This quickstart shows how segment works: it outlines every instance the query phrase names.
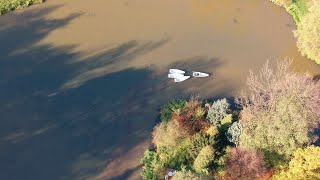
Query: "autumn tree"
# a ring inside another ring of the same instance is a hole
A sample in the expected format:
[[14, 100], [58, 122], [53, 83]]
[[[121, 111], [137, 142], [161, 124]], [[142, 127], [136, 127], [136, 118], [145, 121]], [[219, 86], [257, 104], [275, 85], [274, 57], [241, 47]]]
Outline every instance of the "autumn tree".
[[239, 145], [242, 147], [260, 149], [277, 154], [282, 155], [288, 158], [296, 148], [305, 146], [311, 142], [310, 134], [319, 122], [320, 112], [320, 82], [315, 82], [311, 76], [296, 73], [290, 69], [291, 61], [280, 61], [275, 72], [270, 68], [267, 62], [257, 75], [251, 71], [247, 83], [250, 95], [243, 94], [236, 99], [237, 102], [242, 108], [239, 121], [242, 127], [242, 131], [239, 140]]
[[247, 150], [239, 148], [233, 148], [230, 150], [230, 154], [226, 161], [226, 179], [233, 180], [255, 180], [261, 178], [266, 174], [267, 170], [265, 167], [265, 164], [263, 158], [263, 154], [260, 152], [252, 150]]
[[166, 124], [163, 122], [158, 125], [154, 128], [153, 135], [153, 143], [154, 143], [156, 147], [164, 147], [173, 148], [177, 146], [181, 141], [184, 138], [188, 135], [186, 131], [181, 127], [177, 121], [170, 121]]
[[288, 180], [286, 179], [303, 180], [308, 179], [313, 180], [320, 179], [320, 147], [310, 146], [308, 147], [303, 149], [299, 148], [293, 153], [293, 157], [290, 162], [289, 165], [288, 169], [283, 170], [278, 173], [278, 174], [274, 175], [273, 179], [278, 180]]
[[193, 167], [195, 171], [199, 173], [203, 173], [208, 174], [209, 172], [208, 165], [209, 167], [210, 163], [214, 160], [214, 154], [215, 152], [212, 146], [209, 145], [202, 148], [194, 162]]

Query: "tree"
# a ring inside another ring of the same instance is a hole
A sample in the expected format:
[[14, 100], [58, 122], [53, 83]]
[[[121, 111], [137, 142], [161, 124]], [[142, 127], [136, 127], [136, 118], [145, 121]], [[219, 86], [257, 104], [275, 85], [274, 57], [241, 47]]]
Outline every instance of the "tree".
[[212, 146], [209, 145], [202, 148], [194, 162], [193, 167], [195, 171], [199, 173], [203, 173], [208, 174], [209, 172], [208, 167], [210, 164], [214, 159], [214, 154], [215, 152]]
[[313, 60], [317, 63], [320, 64], [320, 20], [319, 22], [320, 16], [320, 1], [316, 0], [314, 1], [310, 1], [313, 3], [310, 3], [309, 13], [306, 13], [301, 20], [301, 22], [299, 23], [296, 31], [294, 31], [294, 34], [297, 39], [297, 45], [302, 54]]
[[242, 127], [240, 123], [238, 122], [234, 122], [229, 128], [226, 134], [228, 140], [233, 143], [237, 146], [238, 146], [239, 142], [239, 138], [241, 134], [242, 130]]
[[184, 109], [185, 106], [187, 102], [186, 100], [175, 99], [171, 101], [162, 106], [160, 113], [161, 115], [161, 121], [166, 123], [172, 119], [172, 116], [173, 112]]
[[199, 153], [204, 147], [209, 146], [213, 146], [215, 142], [215, 136], [212, 136], [208, 134], [196, 133], [198, 134], [193, 135], [190, 140], [190, 144], [188, 148], [187, 149], [189, 155], [191, 160], [195, 160], [197, 157]]
[[145, 180], [156, 180], [157, 178], [157, 176], [155, 174], [154, 169], [158, 162], [158, 157], [156, 153], [156, 152], [151, 151], [147, 150], [144, 154], [144, 156], [141, 162], [143, 166], [142, 168], [141, 175]]
[[251, 72], [247, 82], [250, 95], [243, 94], [235, 100], [242, 108], [239, 121], [242, 126], [242, 132], [239, 139], [239, 146], [244, 147], [264, 150], [268, 153], [278, 154], [279, 157], [284, 156], [289, 158], [293, 151], [297, 148], [305, 146], [311, 142], [310, 133], [319, 124], [320, 110], [320, 82], [313, 81], [312, 76], [306, 75], [298, 74], [289, 69], [292, 61], [282, 61], [278, 63], [277, 71], [273, 72], [266, 63], [258, 75]]
[[207, 128], [209, 124], [205, 119], [206, 110], [204, 109], [202, 101], [199, 100], [199, 97], [195, 96], [194, 96], [187, 102], [185, 108], [181, 110], [174, 112], [172, 116], [172, 120], [174, 121], [178, 121], [181, 127], [182, 127], [191, 135], [195, 134]]
[[293, 158], [291, 160], [289, 164], [289, 168], [287, 170], [283, 170], [278, 173], [278, 174], [274, 175], [273, 179], [278, 180], [282, 180], [293, 179], [297, 180], [312, 179], [317, 180], [315, 179], [320, 179], [320, 147], [310, 146], [309, 147], [302, 149], [300, 148], [296, 150], [293, 154]]
[[230, 154], [226, 161], [226, 179], [233, 180], [255, 180], [263, 177], [267, 172], [263, 158], [263, 154], [260, 152], [252, 150], [247, 150], [239, 148], [233, 148], [230, 150]]
[[212, 104], [213, 105], [209, 108], [207, 118], [211, 124], [212, 123], [214, 125], [220, 124], [222, 119], [223, 120], [226, 117], [228, 113], [229, 107], [230, 106], [226, 99], [224, 98], [225, 99], [218, 100]]
[[170, 121], [166, 124], [163, 122], [158, 125], [154, 128], [153, 135], [153, 142], [157, 148], [162, 147], [172, 148], [176, 147], [180, 143], [182, 139], [188, 136], [188, 133], [181, 127], [177, 121]]

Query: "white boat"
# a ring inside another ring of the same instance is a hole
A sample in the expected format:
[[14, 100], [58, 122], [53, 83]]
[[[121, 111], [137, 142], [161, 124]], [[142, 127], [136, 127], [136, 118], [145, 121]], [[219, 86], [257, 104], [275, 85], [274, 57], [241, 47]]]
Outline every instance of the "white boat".
[[190, 78], [190, 76], [181, 76], [183, 77], [178, 77], [174, 79], [174, 82], [181, 82], [186, 80]]
[[171, 74], [168, 74], [168, 78], [179, 78], [185, 76], [183, 74], [175, 73]]
[[210, 75], [207, 73], [199, 72], [193, 71], [193, 75], [192, 73], [193, 77], [207, 77]]
[[185, 71], [178, 69], [169, 69], [169, 73], [173, 73], [172, 74], [176, 73], [181, 74], [185, 74]]

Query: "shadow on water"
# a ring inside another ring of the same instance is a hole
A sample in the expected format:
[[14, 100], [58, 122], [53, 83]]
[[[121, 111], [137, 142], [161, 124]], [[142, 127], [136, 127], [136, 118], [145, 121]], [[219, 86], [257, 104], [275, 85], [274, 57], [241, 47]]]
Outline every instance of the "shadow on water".
[[[94, 177], [107, 166], [142, 142], [148, 141], [158, 113], [158, 108], [169, 99], [187, 97], [193, 92], [183, 91], [192, 81], [167, 89], [166, 73], [150, 68], [130, 68], [118, 69], [135, 58], [162, 46], [169, 40], [165, 39], [147, 42], [129, 41], [91, 57], [83, 58], [73, 51], [75, 46], [55, 47], [49, 44], [41, 45], [35, 45], [50, 32], [65, 25], [82, 14], [73, 14], [66, 18], [51, 21], [43, 17], [58, 7], [17, 14], [20, 23], [0, 30], [0, 120], [0, 170], [0, 179], [31, 179], [35, 180], [78, 179], [86, 179]], [[218, 59], [193, 58], [188, 60], [190, 67], [201, 65], [205, 67], [212, 62], [218, 68]], [[116, 179], [127, 178], [140, 167], [129, 168], [122, 174], [116, 175]], [[195, 86], [201, 87], [205, 82], [199, 80]], [[220, 89], [222, 95], [232, 87]], [[0, 23], [6, 20], [0, 18]], [[143, 152], [138, 151], [140, 157]]]

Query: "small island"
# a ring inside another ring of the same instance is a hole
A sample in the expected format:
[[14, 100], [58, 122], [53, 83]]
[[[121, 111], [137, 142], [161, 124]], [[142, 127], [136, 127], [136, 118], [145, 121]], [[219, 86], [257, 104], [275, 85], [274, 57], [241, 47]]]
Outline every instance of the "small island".
[[320, 107], [319, 96], [320, 82], [309, 75], [296, 73], [290, 69], [291, 60], [279, 61], [275, 73], [266, 62], [258, 74], [251, 72], [247, 80], [248, 93], [240, 95], [234, 99], [233, 108], [225, 98], [211, 102], [202, 100], [197, 96], [193, 96], [188, 100], [174, 100], [164, 105], [161, 110], [161, 122], [153, 129], [153, 147], [146, 151], [141, 162], [143, 166], [141, 174], [144, 179], [171, 179], [175, 180], [196, 179], [274, 179], [278, 180], [295, 179], [320, 179], [320, 173], [320, 147], [314, 146], [320, 142], [314, 132], [319, 127]]

